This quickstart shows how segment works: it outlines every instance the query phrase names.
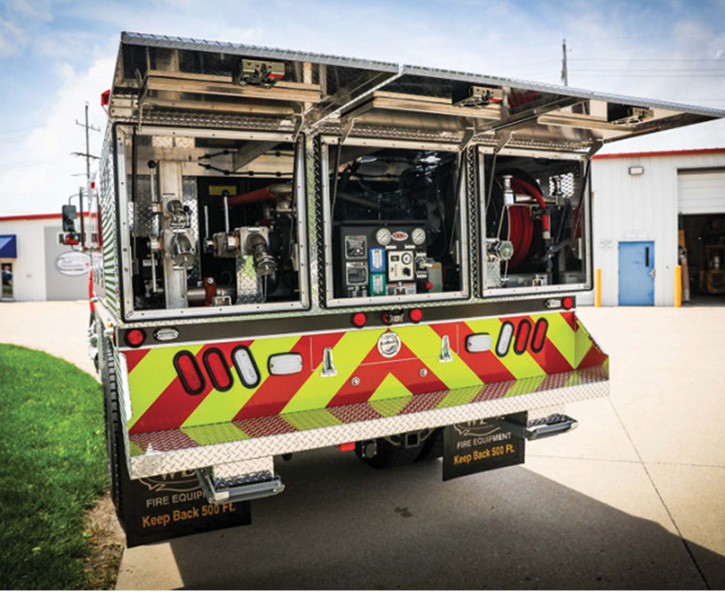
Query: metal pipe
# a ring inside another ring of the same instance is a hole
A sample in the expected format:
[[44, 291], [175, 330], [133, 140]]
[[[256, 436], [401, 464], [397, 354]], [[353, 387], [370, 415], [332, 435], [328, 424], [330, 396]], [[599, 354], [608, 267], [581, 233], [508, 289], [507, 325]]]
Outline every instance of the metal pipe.
[[151, 260], [151, 264], [152, 286], [152, 291], [154, 294], [158, 292], [156, 270], [155, 251], [152, 249], [150, 252]]
[[205, 230], [205, 233], [204, 238], [209, 238], [209, 212], [208, 205], [204, 205]]
[[224, 191], [223, 196], [224, 209], [225, 221], [225, 232], [229, 233], [230, 229], [229, 210], [228, 192]]

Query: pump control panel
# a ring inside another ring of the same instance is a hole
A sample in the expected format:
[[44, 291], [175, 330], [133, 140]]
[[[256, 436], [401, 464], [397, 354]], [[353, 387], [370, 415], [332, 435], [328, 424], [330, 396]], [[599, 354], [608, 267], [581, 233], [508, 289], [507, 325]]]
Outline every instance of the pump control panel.
[[336, 229], [337, 261], [342, 270], [336, 270], [336, 294], [345, 297], [361, 297], [410, 294], [425, 291], [429, 268], [435, 263], [427, 255], [428, 241], [425, 221], [387, 222], [371, 221], [340, 224]]

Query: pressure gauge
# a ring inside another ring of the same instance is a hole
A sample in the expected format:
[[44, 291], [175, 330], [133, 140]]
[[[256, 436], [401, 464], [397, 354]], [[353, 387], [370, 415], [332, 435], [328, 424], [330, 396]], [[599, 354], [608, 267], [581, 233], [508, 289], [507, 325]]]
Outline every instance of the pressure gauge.
[[412, 232], [411, 236], [412, 240], [415, 245], [422, 245], [426, 240], [426, 233], [424, 229], [420, 228], [415, 228]]
[[389, 229], [385, 228], [380, 228], [376, 233], [376, 240], [380, 245], [387, 246], [390, 242], [392, 238], [392, 235]]

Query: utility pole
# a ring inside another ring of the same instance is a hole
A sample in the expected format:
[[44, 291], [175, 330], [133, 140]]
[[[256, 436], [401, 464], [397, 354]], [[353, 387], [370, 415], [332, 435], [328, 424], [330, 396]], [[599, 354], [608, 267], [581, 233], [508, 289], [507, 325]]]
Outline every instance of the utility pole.
[[[89, 131], [92, 130], [100, 132], [100, 128], [95, 127], [89, 124], [88, 115], [89, 107], [86, 101], [85, 108], [85, 123], [81, 123], [76, 120], [76, 124], [85, 129], [85, 153], [75, 152], [72, 155], [84, 157], [86, 161], [86, 192], [90, 193], [90, 182], [91, 178], [90, 169], [90, 159], [98, 159], [100, 157], [90, 154]], [[83, 188], [79, 188], [79, 201], [81, 230], [81, 251], [85, 250], [85, 232], [83, 208]]]
[[563, 85], [568, 87], [568, 77], [567, 56], [567, 52], [566, 41], [567, 40], [563, 39], [562, 48], [562, 65], [561, 80]]
[[90, 159], [99, 159], [99, 157], [90, 154], [89, 137], [89, 131], [92, 130], [100, 132], [100, 128], [95, 127], [89, 124], [88, 117], [88, 112], [89, 108], [87, 101], [85, 107], [85, 123], [78, 122], [77, 119], [75, 123], [85, 129], [85, 153], [75, 152], [72, 155], [84, 157], [86, 161], [86, 187], [90, 187]]

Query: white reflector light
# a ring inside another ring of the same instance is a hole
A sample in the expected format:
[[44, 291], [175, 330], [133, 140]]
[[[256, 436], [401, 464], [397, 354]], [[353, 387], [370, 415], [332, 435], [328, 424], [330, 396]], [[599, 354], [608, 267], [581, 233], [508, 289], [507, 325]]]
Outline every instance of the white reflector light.
[[513, 335], [514, 329], [512, 322], [505, 322], [502, 326], [499, 336], [496, 348], [496, 354], [500, 357], [504, 357], [508, 353]]
[[235, 349], [232, 355], [233, 362], [243, 384], [247, 388], [254, 388], [260, 383], [260, 375], [256, 365], [248, 349], [244, 346], [240, 346]]
[[302, 371], [303, 367], [303, 359], [301, 354], [292, 352], [293, 353], [286, 353], [273, 355], [269, 357], [268, 364], [268, 370], [271, 375], [287, 375], [296, 374]]
[[154, 337], [159, 341], [170, 341], [178, 338], [179, 334], [178, 329], [169, 327], [157, 329], [154, 333]]
[[486, 333], [480, 333], [478, 334], [468, 335], [466, 339], [466, 350], [470, 353], [477, 353], [490, 351], [492, 347], [492, 339], [490, 334]]

